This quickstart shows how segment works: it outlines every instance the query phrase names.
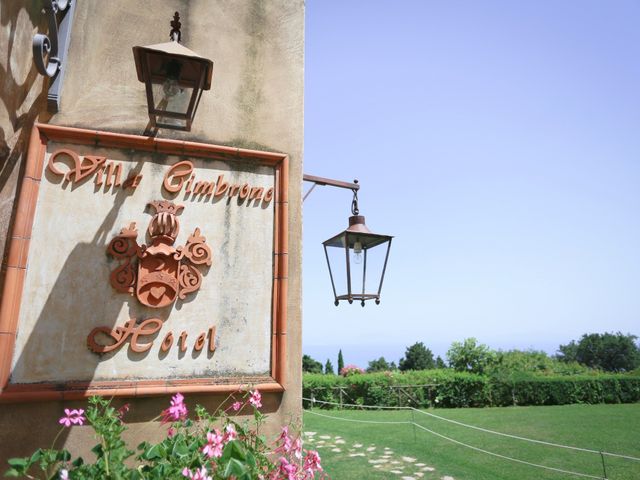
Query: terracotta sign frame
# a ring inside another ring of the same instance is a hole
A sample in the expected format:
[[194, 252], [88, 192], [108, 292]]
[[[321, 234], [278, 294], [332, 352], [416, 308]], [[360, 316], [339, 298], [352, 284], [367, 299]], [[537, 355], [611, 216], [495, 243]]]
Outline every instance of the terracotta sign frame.
[[[288, 274], [288, 211], [289, 159], [286, 154], [244, 149], [169, 139], [163, 139], [35, 123], [31, 134], [25, 171], [18, 200], [14, 223], [9, 241], [9, 255], [5, 266], [6, 274], [0, 304], [0, 403], [78, 399], [96, 395], [128, 397], [177, 393], [191, 393], [227, 394], [250, 386], [265, 392], [284, 392], [285, 377]], [[273, 207], [274, 211], [273, 252], [273, 276], [271, 316], [271, 341], [270, 376], [233, 378], [204, 378], [157, 380], [27, 383], [11, 384], [11, 370], [15, 347], [24, 285], [29, 262], [29, 249], [48, 141], [104, 147], [226, 161], [232, 164], [236, 161], [272, 167], [274, 171]]]

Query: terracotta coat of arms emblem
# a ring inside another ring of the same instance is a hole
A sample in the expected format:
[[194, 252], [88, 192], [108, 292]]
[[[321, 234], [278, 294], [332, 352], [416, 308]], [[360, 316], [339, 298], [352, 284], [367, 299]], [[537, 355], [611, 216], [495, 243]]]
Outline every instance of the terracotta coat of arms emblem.
[[148, 204], [156, 211], [147, 229], [151, 241], [149, 245], [138, 245], [137, 240], [137, 233], [135, 222], [124, 228], [108, 245], [107, 253], [121, 261], [120, 265], [110, 273], [110, 283], [117, 292], [134, 294], [142, 304], [154, 308], [160, 308], [170, 305], [178, 298], [183, 299], [189, 294], [198, 290], [202, 281], [202, 274], [197, 267], [203, 265], [211, 266], [212, 254], [198, 227], [189, 237], [185, 245], [177, 247], [173, 246], [179, 232], [179, 221], [177, 217], [184, 207], [169, 201], [155, 201]]

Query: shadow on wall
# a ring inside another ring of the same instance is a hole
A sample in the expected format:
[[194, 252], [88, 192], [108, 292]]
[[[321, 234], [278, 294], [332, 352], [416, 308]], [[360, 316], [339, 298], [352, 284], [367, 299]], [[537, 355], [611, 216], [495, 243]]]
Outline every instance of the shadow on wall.
[[[72, 253], [66, 260], [47, 299], [42, 313], [38, 318], [33, 328], [34, 333], [29, 338], [24, 347], [22, 355], [15, 360], [14, 371], [29, 372], [37, 368], [33, 363], [33, 357], [27, 356], [36, 352], [51, 355], [51, 359], [60, 369], [65, 368], [65, 364], [72, 364], [75, 360], [68, 357], [63, 338], [77, 329], [77, 322], [73, 322], [74, 312], [73, 305], [84, 302], [85, 290], [82, 285], [88, 275], [95, 275], [96, 272], [86, 271], [84, 275], [78, 275], [79, 264], [90, 265], [86, 260], [95, 257], [98, 250], [104, 256], [106, 236], [113, 226], [118, 211], [126, 196], [126, 190], [120, 190], [114, 195], [112, 208], [95, 234], [91, 243], [82, 243], [75, 246]], [[85, 408], [85, 401], [74, 402], [54, 402], [6, 405], [0, 408], [0, 474], [5, 470], [7, 458], [28, 455], [36, 449], [50, 447], [60, 429], [57, 420], [62, 414], [64, 408]], [[96, 313], [106, 320], [116, 319], [120, 307], [109, 302], [95, 303]], [[50, 322], [46, 313], [53, 311], [67, 311], [69, 316], [69, 323], [63, 332]], [[56, 441], [56, 447], [61, 449], [65, 445], [70, 431], [65, 428]], [[113, 311], [105, 311], [110, 305]], [[31, 263], [38, 260], [31, 258]], [[123, 296], [124, 302], [128, 298]]]
[[[47, 121], [51, 117], [46, 111], [48, 80], [37, 72], [32, 54], [32, 40], [35, 32], [48, 33], [47, 19], [41, 12], [41, 2], [31, 0], [0, 1], [0, 251], [3, 255], [0, 277], [0, 291], [2, 291], [8, 250], [6, 241], [14, 220], [17, 199], [20, 193], [20, 180], [24, 173], [26, 151], [32, 126], [41, 113], [40, 121]], [[6, 471], [6, 458], [24, 453], [26, 444], [31, 451], [36, 437], [44, 446], [51, 443], [58, 430], [55, 420], [60, 408], [58, 403], [40, 406], [39, 413], [50, 410], [53, 423], [40, 425], [29, 406], [24, 404], [14, 406], [4, 405], [0, 408], [0, 476]]]
[[[37, 72], [32, 55], [32, 39], [35, 31], [47, 32], [46, 17], [40, 13], [40, 2], [19, 1], [2, 2], [0, 6], [0, 191], [0, 249], [3, 253], [3, 266], [7, 256], [6, 240], [14, 214], [15, 207], [14, 203], [19, 194], [19, 183], [24, 167], [24, 158], [32, 125], [43, 111], [46, 118], [39, 119], [46, 122], [50, 116], [46, 112], [46, 90], [49, 82]], [[2, 278], [0, 278], [0, 289], [2, 286]]]

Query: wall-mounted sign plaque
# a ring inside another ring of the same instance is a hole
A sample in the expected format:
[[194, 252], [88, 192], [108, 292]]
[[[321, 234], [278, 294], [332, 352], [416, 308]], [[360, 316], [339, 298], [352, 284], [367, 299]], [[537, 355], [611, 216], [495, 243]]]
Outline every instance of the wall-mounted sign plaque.
[[29, 154], [13, 230], [0, 313], [0, 401], [77, 398], [94, 394], [139, 395], [175, 392], [227, 392], [250, 384], [267, 391], [282, 391], [286, 324], [288, 217], [287, 212], [288, 158], [282, 154], [36, 124], [29, 146]]

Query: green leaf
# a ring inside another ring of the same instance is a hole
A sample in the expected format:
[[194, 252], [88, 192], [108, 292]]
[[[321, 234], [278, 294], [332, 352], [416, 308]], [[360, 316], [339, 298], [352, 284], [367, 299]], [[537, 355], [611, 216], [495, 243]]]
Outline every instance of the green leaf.
[[32, 455], [30, 459], [30, 463], [32, 463], [32, 464], [40, 460], [42, 456], [42, 452], [41, 449], [37, 449]]
[[150, 443], [146, 441], [142, 441], [137, 447], [138, 450], [145, 450], [150, 447]]
[[245, 446], [241, 442], [234, 440], [227, 443], [227, 444], [224, 448], [220, 461], [223, 463], [231, 459], [235, 459], [244, 461], [247, 457], [247, 451]]
[[23, 468], [27, 467], [30, 463], [30, 460], [27, 458], [13, 458], [8, 460], [9, 465], [14, 468], [18, 468], [22, 467]]
[[249, 465], [254, 469], [257, 467], [257, 462], [255, 457], [251, 451], [248, 451], [246, 457], [246, 463]]
[[143, 480], [144, 478], [144, 477], [141, 472], [137, 470], [133, 470], [131, 473], [130, 479], [133, 480]]
[[61, 451], [57, 452], [56, 459], [58, 461], [63, 462], [67, 462], [71, 459], [71, 455], [70, 452], [65, 449]]
[[242, 478], [246, 478], [249, 473], [248, 467], [238, 460], [232, 457], [225, 466], [222, 472], [222, 478], [228, 478], [233, 475], [239, 479]]
[[164, 458], [166, 455], [166, 450], [162, 444], [157, 444], [152, 447], [143, 453], [141, 456], [144, 460], [151, 460], [159, 458]]
[[172, 450], [172, 455], [180, 457], [183, 457], [189, 454], [189, 449], [186, 444], [183, 438], [181, 440], [176, 442]]
[[104, 452], [102, 444], [96, 444], [91, 450], [98, 458], [102, 458], [104, 456]]

